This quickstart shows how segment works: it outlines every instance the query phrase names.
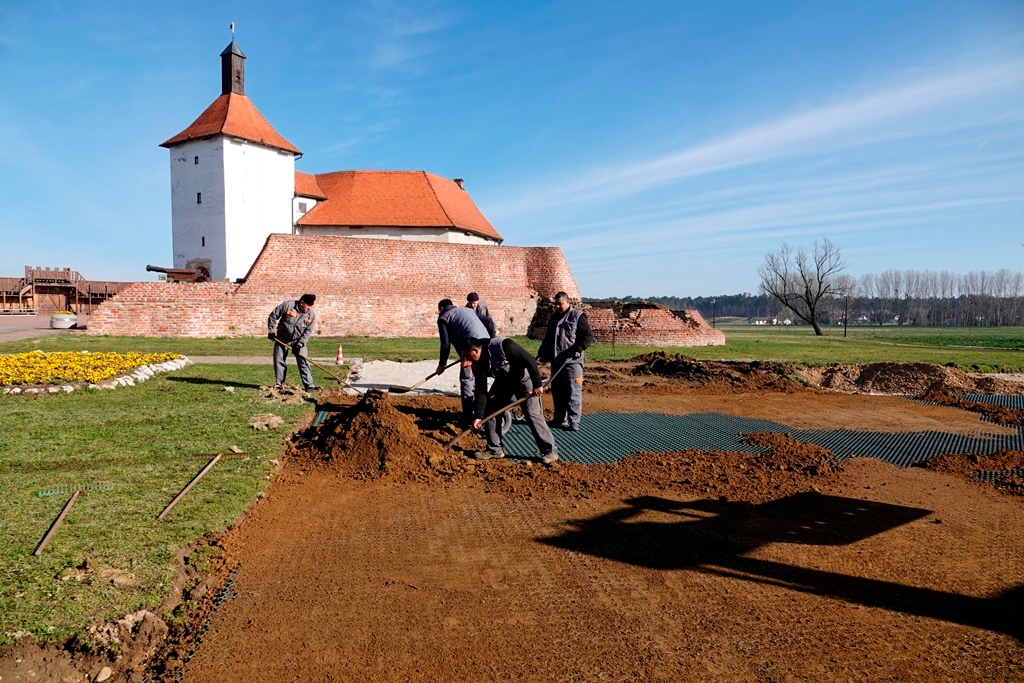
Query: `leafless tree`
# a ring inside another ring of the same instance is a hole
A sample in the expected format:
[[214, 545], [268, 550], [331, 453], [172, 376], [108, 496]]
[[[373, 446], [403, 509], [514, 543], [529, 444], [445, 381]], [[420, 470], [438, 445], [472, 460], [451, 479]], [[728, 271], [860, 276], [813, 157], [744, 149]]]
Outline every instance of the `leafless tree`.
[[759, 268], [760, 290], [792, 310], [796, 316], [811, 325], [818, 336], [823, 334], [818, 321], [822, 305], [827, 303], [833, 291], [833, 280], [846, 266], [839, 248], [826, 238], [819, 242], [815, 242], [811, 254], [801, 247], [794, 253], [792, 246], [784, 243], [778, 252], [766, 254], [764, 262]]

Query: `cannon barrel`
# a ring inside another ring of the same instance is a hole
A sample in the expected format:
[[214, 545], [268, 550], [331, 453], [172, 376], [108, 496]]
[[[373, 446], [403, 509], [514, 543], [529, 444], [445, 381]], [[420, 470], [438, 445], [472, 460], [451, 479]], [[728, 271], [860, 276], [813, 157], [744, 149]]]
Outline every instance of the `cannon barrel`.
[[209, 273], [205, 268], [168, 268], [157, 266], [147, 265], [146, 270], [150, 272], [166, 273], [168, 281], [179, 282], [205, 282], [210, 280]]

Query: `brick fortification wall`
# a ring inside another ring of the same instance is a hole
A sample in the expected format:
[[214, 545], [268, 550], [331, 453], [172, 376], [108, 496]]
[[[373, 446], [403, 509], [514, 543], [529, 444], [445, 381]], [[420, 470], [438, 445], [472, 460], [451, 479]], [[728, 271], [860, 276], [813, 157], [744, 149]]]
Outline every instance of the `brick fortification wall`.
[[661, 305], [644, 302], [629, 303], [607, 302], [598, 302], [583, 306], [598, 343], [610, 343], [614, 340], [618, 344], [663, 347], [679, 347], [725, 345], [724, 333], [709, 326], [696, 310], [672, 311]]
[[136, 283], [104, 304], [89, 318], [88, 335], [217, 337], [265, 336], [267, 314], [280, 302], [309, 292], [317, 295], [316, 309], [321, 336], [359, 335], [385, 337], [403, 336], [424, 337], [436, 336], [437, 301], [447, 297], [463, 306], [467, 292], [476, 290], [488, 306], [501, 334], [526, 334], [540, 298], [550, 298], [561, 289], [578, 299], [579, 293], [564, 254], [556, 248], [471, 245], [345, 237], [271, 234], [243, 284], [215, 283]]

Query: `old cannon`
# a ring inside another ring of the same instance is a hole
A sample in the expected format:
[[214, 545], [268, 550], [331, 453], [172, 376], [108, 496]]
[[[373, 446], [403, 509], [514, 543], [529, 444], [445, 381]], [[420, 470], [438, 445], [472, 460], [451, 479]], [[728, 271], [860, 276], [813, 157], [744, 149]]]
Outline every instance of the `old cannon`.
[[210, 275], [207, 269], [201, 267], [193, 269], [189, 268], [166, 268], [158, 266], [146, 265], [146, 272], [152, 272], [163, 273], [167, 275], [167, 280], [173, 282], [206, 282], [210, 280]]

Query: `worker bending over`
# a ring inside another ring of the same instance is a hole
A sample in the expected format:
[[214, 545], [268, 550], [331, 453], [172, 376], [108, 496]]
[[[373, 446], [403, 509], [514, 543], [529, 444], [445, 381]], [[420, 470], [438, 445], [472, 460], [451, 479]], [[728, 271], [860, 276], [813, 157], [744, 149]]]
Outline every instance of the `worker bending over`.
[[[557, 448], [550, 430], [544, 419], [541, 397], [544, 389], [536, 362], [529, 352], [512, 340], [504, 337], [471, 339], [462, 357], [472, 362], [475, 381], [475, 405], [473, 429], [479, 429], [484, 417], [512, 403], [517, 399], [530, 396], [523, 404], [523, 413], [530, 428], [543, 462], [548, 465], [558, 459]], [[505, 457], [499, 419], [492, 419], [486, 423], [487, 450], [473, 453], [473, 457], [482, 460]], [[487, 376], [495, 378], [489, 393], [487, 389]]]
[[319, 388], [315, 386], [308, 360], [308, 352], [306, 346], [315, 328], [316, 315], [312, 308], [316, 298], [314, 294], [304, 294], [297, 300], [291, 300], [283, 302], [272, 310], [268, 317], [268, 338], [274, 342], [273, 359], [276, 385], [279, 389], [285, 381], [287, 369], [286, 360], [289, 349], [295, 354], [296, 362], [305, 391], [314, 391]]
[[[486, 338], [490, 336], [486, 327], [474, 309], [455, 306], [451, 299], [442, 299], [438, 305], [438, 317], [437, 321], [440, 343], [439, 363], [436, 372], [439, 377], [446, 369], [451, 346], [455, 346], [456, 354], [463, 355], [471, 338]], [[475, 385], [472, 372], [472, 363], [464, 358], [460, 370], [460, 393], [462, 401], [462, 413], [459, 422], [464, 426], [468, 426], [472, 419], [474, 406], [474, 391]]]

